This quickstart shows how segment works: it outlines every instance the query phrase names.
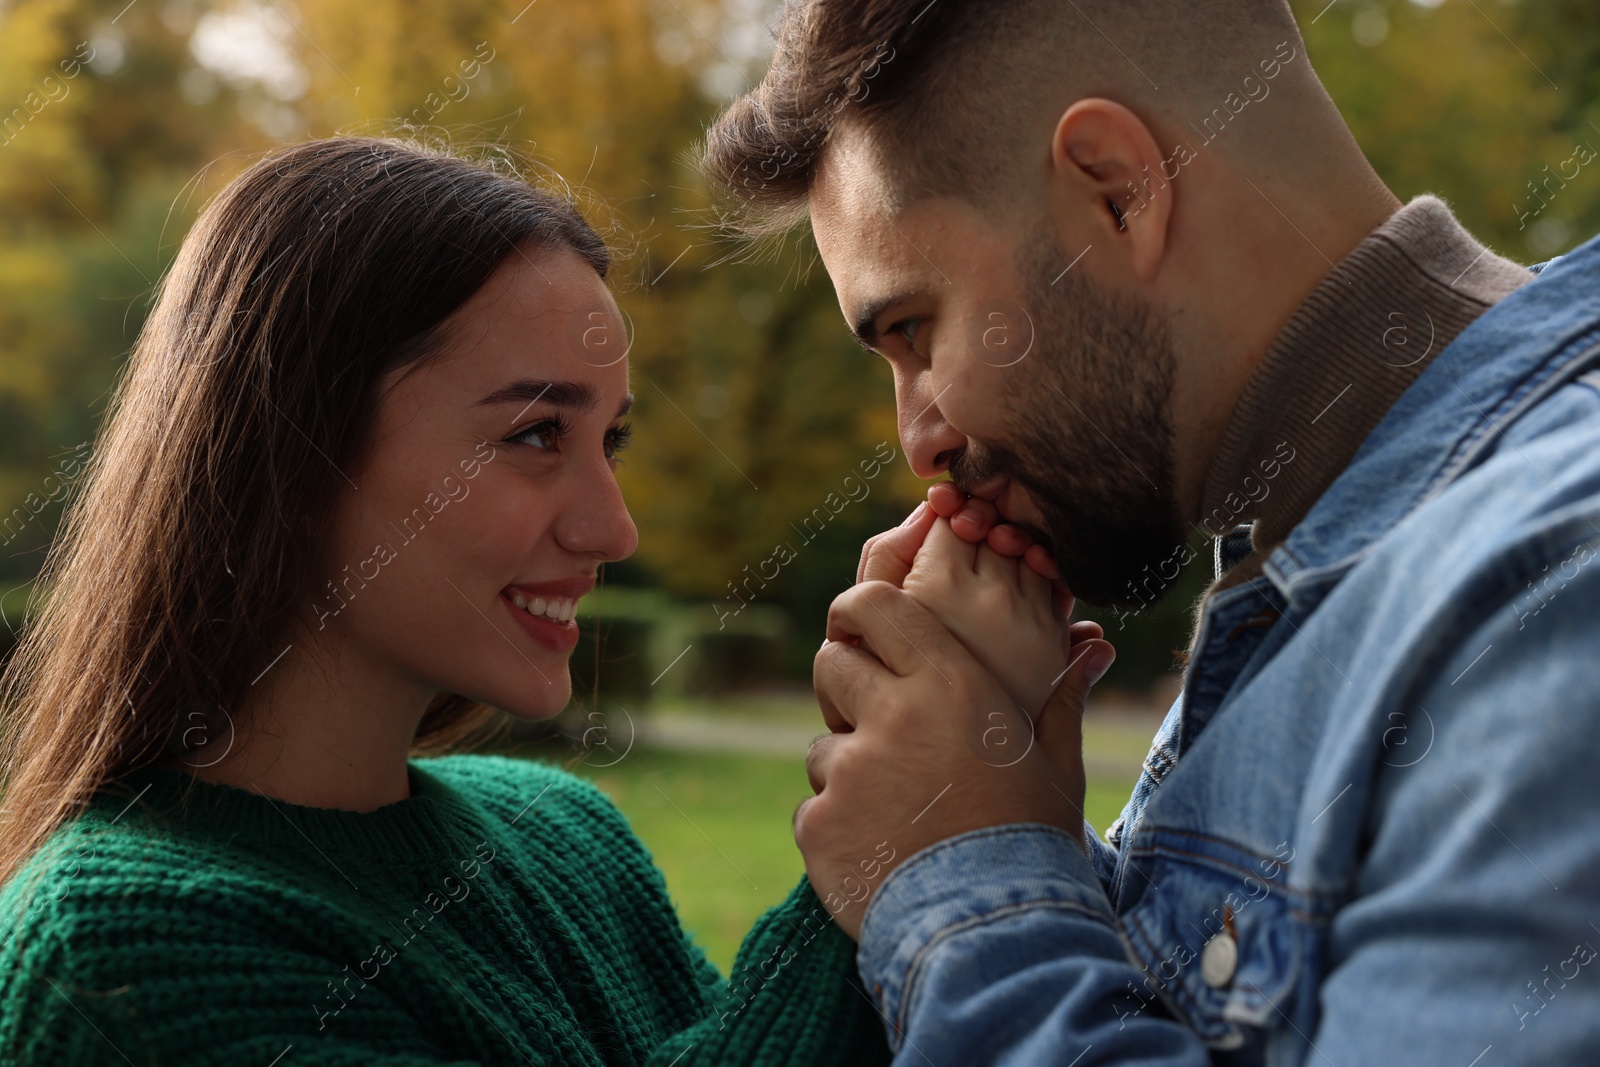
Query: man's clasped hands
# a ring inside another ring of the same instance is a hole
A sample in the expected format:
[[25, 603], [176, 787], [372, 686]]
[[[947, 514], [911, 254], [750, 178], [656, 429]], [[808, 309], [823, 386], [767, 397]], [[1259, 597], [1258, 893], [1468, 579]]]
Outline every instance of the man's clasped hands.
[[1084, 782], [1080, 720], [1089, 688], [1104, 675], [1115, 654], [1096, 622], [1070, 622], [1073, 600], [1046, 551], [1000, 517], [994, 505], [942, 482], [903, 524], [866, 542], [854, 586], [833, 600], [825, 640], [814, 661], [814, 686], [829, 732], [812, 743], [805, 765], [815, 794], [796, 810], [794, 830], [813, 887], [844, 930], [856, 937], [870, 897], [898, 864], [924, 848], [968, 831], [1017, 823], [1051, 824], [1082, 845]]

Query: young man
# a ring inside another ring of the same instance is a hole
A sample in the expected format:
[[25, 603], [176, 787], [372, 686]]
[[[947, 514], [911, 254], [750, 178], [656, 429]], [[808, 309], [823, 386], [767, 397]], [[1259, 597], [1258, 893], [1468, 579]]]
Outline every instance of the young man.
[[1600, 243], [1591, 242], [1535, 273], [1485, 248], [1432, 196], [1401, 205], [1369, 166], [1312, 69], [1282, 0], [814, 0], [785, 10], [771, 73], [710, 130], [705, 167], [734, 194], [749, 232], [775, 232], [807, 216], [849, 325], [893, 366], [902, 440], [913, 469], [971, 494], [957, 528], [1047, 568], [1090, 603], [1139, 606], [1176, 572], [1196, 527], [1216, 538], [1216, 581], [1201, 602], [1184, 683], [1125, 812], [1102, 839], [1082, 824], [1081, 684], [1057, 693], [1026, 759], [1003, 766], [978, 738], [1005, 706], [982, 677], [903, 649], [949, 638], [893, 586], [915, 538], [895, 531], [869, 546], [865, 578], [834, 607], [861, 642], [827, 642], [815, 667], [819, 697], [834, 729], [808, 761], [817, 795], [797, 813], [796, 833], [817, 890], [867, 902], [838, 913], [906, 1064], [1591, 1064], [1600, 1052], [1600, 673]]

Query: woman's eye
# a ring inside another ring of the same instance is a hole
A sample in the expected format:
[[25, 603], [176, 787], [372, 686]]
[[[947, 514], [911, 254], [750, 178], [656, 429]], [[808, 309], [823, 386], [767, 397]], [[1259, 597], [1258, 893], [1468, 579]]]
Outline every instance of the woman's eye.
[[511, 440], [544, 450], [559, 450], [561, 440], [567, 433], [568, 427], [559, 420], [544, 420], [513, 436]]

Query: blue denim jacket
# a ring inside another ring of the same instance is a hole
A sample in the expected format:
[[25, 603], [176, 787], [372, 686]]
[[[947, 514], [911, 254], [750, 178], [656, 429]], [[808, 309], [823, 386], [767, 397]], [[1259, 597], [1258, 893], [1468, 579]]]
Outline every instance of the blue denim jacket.
[[[897, 1064], [1386, 1065], [1600, 1064], [1600, 472], [1600, 238], [1549, 264], [1441, 351], [1363, 443], [1351, 462], [1251, 581], [1216, 592], [1204, 606], [1183, 690], [1158, 733], [1130, 802], [1103, 842], [1087, 827], [1087, 852], [1060, 830], [1032, 823], [969, 832], [914, 855], [883, 882], [865, 914], [858, 960], [889, 1026]], [[1241, 537], [1222, 542], [1220, 567], [1240, 557]]]

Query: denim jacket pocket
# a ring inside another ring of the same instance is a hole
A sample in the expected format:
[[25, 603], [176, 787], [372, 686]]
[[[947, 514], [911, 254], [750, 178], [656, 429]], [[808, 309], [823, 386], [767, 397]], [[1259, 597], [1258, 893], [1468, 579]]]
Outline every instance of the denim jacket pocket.
[[1145, 894], [1122, 918], [1131, 951], [1146, 972], [1145, 989], [1129, 990], [1145, 1006], [1157, 995], [1209, 1045], [1220, 1050], [1244, 1045], [1250, 1028], [1269, 1029], [1282, 1014], [1293, 1018], [1293, 996], [1307, 964], [1312, 929], [1289, 884], [1288, 859], [1280, 852], [1248, 848], [1228, 840], [1191, 831], [1146, 826], [1128, 856], [1129, 863], [1150, 879]]

